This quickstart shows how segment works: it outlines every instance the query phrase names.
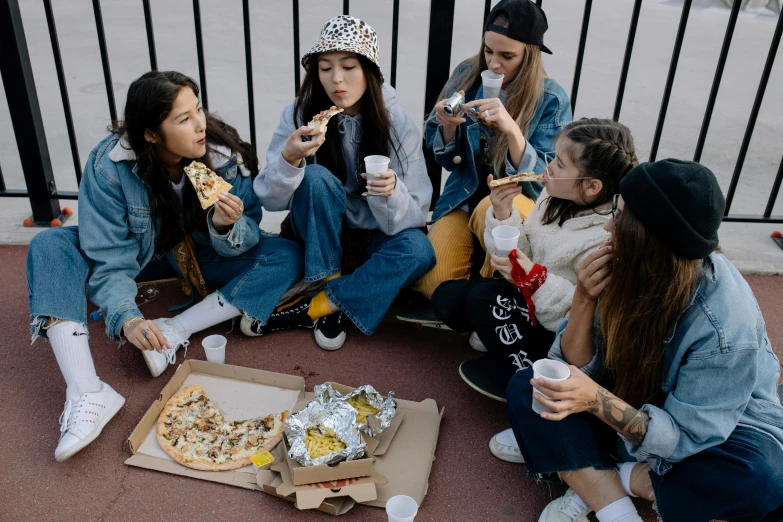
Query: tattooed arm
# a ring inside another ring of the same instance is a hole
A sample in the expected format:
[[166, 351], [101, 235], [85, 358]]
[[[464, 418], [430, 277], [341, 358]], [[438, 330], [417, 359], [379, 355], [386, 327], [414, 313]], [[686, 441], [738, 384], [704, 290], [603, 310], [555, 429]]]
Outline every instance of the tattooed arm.
[[590, 412], [628, 439], [640, 446], [646, 435], [649, 418], [647, 414], [632, 407], [599, 385], [594, 400], [590, 402]]
[[[544, 419], [558, 421], [572, 414], [586, 411], [596, 416], [629, 440], [640, 446], [646, 435], [649, 419], [647, 414], [634, 408], [608, 391], [575, 366], [570, 365], [571, 377], [563, 381], [553, 381], [539, 378], [532, 380], [533, 387], [541, 393], [535, 393], [535, 400], [550, 409], [552, 413], [541, 413]], [[551, 399], [543, 397], [541, 392]]]

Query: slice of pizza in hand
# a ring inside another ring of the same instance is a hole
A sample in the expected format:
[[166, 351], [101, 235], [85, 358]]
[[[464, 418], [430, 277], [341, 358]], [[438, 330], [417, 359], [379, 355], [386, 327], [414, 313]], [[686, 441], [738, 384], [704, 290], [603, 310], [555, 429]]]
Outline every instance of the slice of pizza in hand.
[[202, 163], [195, 161], [183, 169], [194, 187], [200, 203], [203, 209], [207, 209], [213, 205], [218, 199], [220, 194], [230, 191], [232, 185], [226, 181]]
[[225, 420], [222, 412], [206, 395], [201, 384], [184, 388], [171, 397], [159, 416], [157, 427], [157, 439], [160, 446], [172, 459], [185, 466], [195, 469], [210, 471], [223, 471], [236, 469], [250, 465], [252, 456], [258, 453], [272, 450], [281, 440], [284, 422], [289, 414], [288, 410], [254, 419], [229, 422]]
[[317, 135], [324, 132], [330, 119], [335, 115], [343, 112], [343, 108], [332, 106], [329, 110], [325, 110], [314, 116], [307, 126], [315, 130], [310, 135]]
[[527, 172], [492, 180], [489, 184], [492, 188], [508, 184], [523, 182], [539, 182], [543, 181], [543, 174], [538, 175], [533, 172]]

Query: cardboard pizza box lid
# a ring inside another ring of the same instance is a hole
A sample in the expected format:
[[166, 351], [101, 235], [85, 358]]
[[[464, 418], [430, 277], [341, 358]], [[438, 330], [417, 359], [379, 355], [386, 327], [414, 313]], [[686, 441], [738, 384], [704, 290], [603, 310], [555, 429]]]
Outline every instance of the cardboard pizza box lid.
[[[269, 397], [263, 400], [269, 412], [287, 410], [293, 411], [293, 405], [304, 396], [305, 381], [302, 377], [242, 367], [195, 360], [185, 360], [180, 366], [142, 418], [127, 440], [128, 446], [132, 455], [124, 464], [256, 490], [260, 489], [256, 480], [256, 470], [249, 466], [237, 470], [216, 472], [196, 470], [183, 466], [166, 455], [156, 442], [155, 431], [159, 415], [168, 400], [185, 385], [193, 384], [197, 381], [209, 382], [206, 394], [210, 395], [210, 390], [223, 399], [217, 401], [220, 409], [231, 408], [233, 402], [237, 405], [250, 402], [247, 393], [237, 393], [236, 390], [256, 389]], [[286, 402], [278, 405], [278, 401]]]

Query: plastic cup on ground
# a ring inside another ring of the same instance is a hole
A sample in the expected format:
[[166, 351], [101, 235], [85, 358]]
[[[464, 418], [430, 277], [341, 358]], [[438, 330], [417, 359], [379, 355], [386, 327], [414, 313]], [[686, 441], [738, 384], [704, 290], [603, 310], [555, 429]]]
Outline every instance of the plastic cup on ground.
[[201, 342], [206, 355], [207, 361], [221, 364], [225, 363], [225, 358], [227, 339], [221, 335], [210, 335]]
[[483, 89], [483, 99], [499, 98], [504, 76], [504, 74], [495, 73], [489, 70], [486, 70], [481, 73]]
[[[554, 381], [564, 381], [570, 377], [570, 370], [568, 366], [562, 362], [550, 359], [541, 359], [533, 363], [534, 378], [542, 378]], [[552, 412], [550, 410], [538, 402], [534, 397], [532, 400], [532, 410], [537, 413]], [[534, 393], [537, 391], [546, 398], [551, 399], [539, 391], [534, 389]]]
[[496, 227], [492, 231], [492, 235], [494, 239], [496, 248], [495, 255], [503, 257], [508, 256], [511, 251], [516, 249], [518, 245], [518, 240], [521, 232], [515, 227], [507, 225], [501, 225]]
[[390, 498], [386, 504], [386, 510], [389, 522], [412, 522], [417, 514], [418, 506], [416, 502], [412, 497], [405, 495], [397, 495]]
[[[378, 155], [372, 155], [364, 158], [367, 177], [368, 182], [376, 178], [378, 174], [387, 172], [390, 161], [389, 157]], [[378, 193], [374, 191], [369, 191], [369, 194], [373, 195], [377, 195]]]

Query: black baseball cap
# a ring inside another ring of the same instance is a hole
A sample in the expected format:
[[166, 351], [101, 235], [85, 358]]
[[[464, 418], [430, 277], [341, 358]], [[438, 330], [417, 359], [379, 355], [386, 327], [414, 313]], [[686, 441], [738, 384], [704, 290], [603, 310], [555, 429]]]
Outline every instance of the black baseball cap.
[[[491, 11], [485, 23], [484, 30], [494, 32], [524, 43], [538, 45], [543, 53], [553, 54], [551, 50], [544, 45], [543, 36], [548, 28], [546, 16], [542, 9], [530, 0], [501, 0]], [[502, 27], [492, 23], [500, 13], [505, 13], [509, 20], [509, 27]]]

